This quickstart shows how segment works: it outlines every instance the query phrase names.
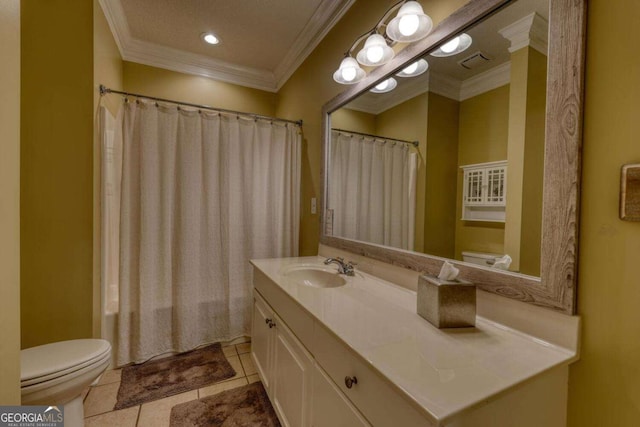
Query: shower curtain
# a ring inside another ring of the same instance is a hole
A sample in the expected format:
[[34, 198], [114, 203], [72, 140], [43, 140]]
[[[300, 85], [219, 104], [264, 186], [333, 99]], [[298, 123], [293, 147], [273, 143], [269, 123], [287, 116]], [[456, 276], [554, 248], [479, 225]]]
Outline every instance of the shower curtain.
[[331, 225], [332, 235], [404, 249], [412, 250], [414, 246], [417, 162], [417, 153], [412, 153], [409, 145], [391, 140], [341, 132], [333, 130], [332, 134], [330, 152], [331, 165], [329, 178], [328, 207], [332, 213], [333, 221]]
[[140, 362], [165, 352], [189, 350], [206, 343], [229, 340], [250, 334], [251, 302], [251, 258], [297, 256], [299, 227], [299, 200], [301, 131], [299, 126], [213, 112], [198, 111], [141, 101], [124, 103], [119, 119], [123, 154], [121, 167], [118, 347], [117, 363]]

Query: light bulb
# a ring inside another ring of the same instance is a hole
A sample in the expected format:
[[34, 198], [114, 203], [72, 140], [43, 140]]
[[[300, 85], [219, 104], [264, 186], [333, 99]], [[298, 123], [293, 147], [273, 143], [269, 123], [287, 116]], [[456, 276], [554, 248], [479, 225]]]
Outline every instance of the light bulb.
[[204, 41], [210, 44], [217, 44], [219, 43], [219, 39], [214, 35], [210, 33], [207, 33], [202, 35]]
[[418, 61], [417, 61], [406, 67], [402, 70], [402, 73], [411, 75], [412, 74], [417, 70], [418, 66]]
[[345, 81], [350, 82], [354, 80], [356, 76], [356, 69], [353, 67], [345, 67], [347, 68], [342, 68], [341, 73], [342, 77]]
[[373, 46], [369, 48], [368, 49], [366, 53], [367, 59], [372, 63], [376, 63], [380, 61], [383, 57], [384, 53], [383, 48], [382, 46]]
[[382, 91], [384, 91], [388, 87], [390, 82], [389, 79], [387, 79], [375, 86], [376, 89]]
[[446, 43], [441, 46], [440, 48], [443, 52], [448, 53], [454, 52], [458, 47], [460, 43], [460, 37], [458, 36]]
[[418, 30], [419, 24], [419, 17], [414, 14], [409, 14], [401, 17], [398, 24], [398, 28], [401, 34], [407, 37], [412, 35]]

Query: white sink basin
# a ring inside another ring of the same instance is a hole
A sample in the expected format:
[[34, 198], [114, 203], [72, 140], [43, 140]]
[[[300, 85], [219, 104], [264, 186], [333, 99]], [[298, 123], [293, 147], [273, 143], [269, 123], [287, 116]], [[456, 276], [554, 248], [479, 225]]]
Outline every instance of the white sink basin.
[[306, 266], [295, 266], [287, 268], [283, 273], [284, 276], [291, 280], [303, 285], [319, 288], [330, 288], [343, 286], [347, 283], [344, 277], [340, 275], [337, 271], [329, 267], [304, 265]]

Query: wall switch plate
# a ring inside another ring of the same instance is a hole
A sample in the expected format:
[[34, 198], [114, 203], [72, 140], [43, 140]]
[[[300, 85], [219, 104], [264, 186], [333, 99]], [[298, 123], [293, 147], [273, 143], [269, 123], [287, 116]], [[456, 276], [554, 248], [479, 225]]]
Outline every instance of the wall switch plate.
[[621, 177], [620, 204], [620, 219], [628, 221], [640, 221], [640, 164], [631, 164], [622, 166]]
[[314, 196], [314, 198], [311, 198], [311, 214], [317, 214], [317, 200]]

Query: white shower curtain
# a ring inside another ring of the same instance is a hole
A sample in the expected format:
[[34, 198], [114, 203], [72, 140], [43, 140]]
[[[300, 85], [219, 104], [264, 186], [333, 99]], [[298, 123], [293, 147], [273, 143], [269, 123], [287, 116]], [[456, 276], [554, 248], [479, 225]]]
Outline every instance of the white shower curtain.
[[412, 250], [414, 246], [417, 162], [417, 154], [411, 152], [410, 145], [389, 140], [341, 132], [333, 130], [330, 151], [331, 166], [329, 179], [328, 206], [333, 215], [332, 235], [404, 249]]
[[123, 146], [120, 223], [119, 330], [117, 363], [139, 362], [169, 351], [186, 351], [202, 344], [249, 335], [251, 311], [251, 258], [297, 256], [299, 228], [299, 198], [301, 133], [298, 125], [264, 121], [241, 116], [195, 111], [142, 101], [125, 103], [120, 117]]

